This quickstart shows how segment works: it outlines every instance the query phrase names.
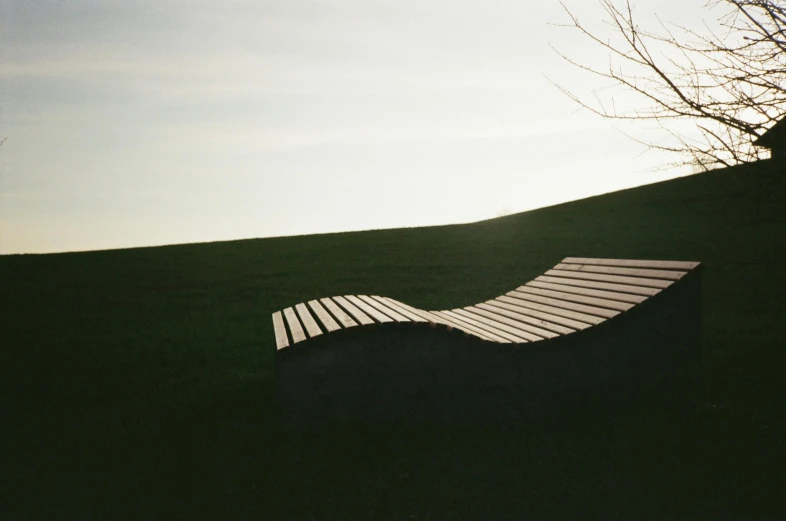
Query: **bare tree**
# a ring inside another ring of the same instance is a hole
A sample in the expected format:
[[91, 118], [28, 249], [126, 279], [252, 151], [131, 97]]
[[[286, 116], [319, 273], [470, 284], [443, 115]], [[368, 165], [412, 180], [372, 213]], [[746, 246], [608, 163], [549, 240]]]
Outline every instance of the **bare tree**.
[[[658, 33], [638, 27], [630, 0], [598, 0], [607, 15], [606, 22], [614, 40], [590, 30], [562, 3], [571, 23], [559, 25], [576, 31], [609, 53], [608, 68], [580, 63], [556, 49], [560, 56], [573, 65], [592, 74], [611, 81], [612, 85], [634, 93], [639, 99], [635, 108], [618, 107], [609, 91], [595, 92], [589, 100], [557, 84], [560, 89], [581, 106], [605, 118], [655, 122], [665, 134], [663, 141], [654, 142], [637, 140], [652, 149], [674, 152], [682, 158], [671, 165], [692, 165], [702, 170], [758, 160], [767, 153], [752, 144], [765, 130], [786, 115], [786, 5], [783, 0], [710, 0], [705, 7], [720, 13], [714, 30], [707, 24], [699, 31], [659, 20]], [[696, 130], [686, 130], [685, 121], [696, 122]]]

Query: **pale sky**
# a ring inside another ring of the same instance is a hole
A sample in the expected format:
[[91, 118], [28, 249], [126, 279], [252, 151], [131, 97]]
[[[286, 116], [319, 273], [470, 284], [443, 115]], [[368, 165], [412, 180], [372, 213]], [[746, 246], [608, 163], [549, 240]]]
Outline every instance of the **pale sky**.
[[[548, 24], [566, 22], [558, 1], [489, 0], [466, 2], [451, 0], [288, 0], [214, 1], [0, 0], [0, 138], [9, 137], [0, 150], [0, 253], [55, 252], [471, 222], [684, 175], [685, 171], [652, 172], [670, 158], [644, 150], [613, 127], [613, 123], [582, 111], [552, 85], [547, 77], [581, 94], [590, 94], [594, 82], [557, 57], [549, 43], [580, 59], [604, 60], [605, 55], [571, 32]], [[699, 14], [703, 0], [642, 0], [636, 4], [643, 21], [659, 16], [684, 21], [686, 7]], [[594, 2], [566, 2], [589, 24], [601, 13]]]

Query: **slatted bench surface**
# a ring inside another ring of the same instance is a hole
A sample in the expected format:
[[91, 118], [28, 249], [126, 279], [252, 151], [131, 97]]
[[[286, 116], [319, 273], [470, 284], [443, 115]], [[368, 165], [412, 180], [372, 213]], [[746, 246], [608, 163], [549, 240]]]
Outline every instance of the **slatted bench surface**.
[[273, 313], [273, 322], [277, 349], [283, 349], [317, 336], [359, 326], [364, 327], [394, 323], [418, 323], [454, 329], [488, 342], [524, 344], [565, 335], [603, 323], [625, 313], [666, 289], [700, 266], [699, 262], [611, 259], [568, 257], [541, 276], [495, 299], [464, 308], [436, 311], [421, 310], [387, 297], [371, 295], [350, 295], [321, 298]]

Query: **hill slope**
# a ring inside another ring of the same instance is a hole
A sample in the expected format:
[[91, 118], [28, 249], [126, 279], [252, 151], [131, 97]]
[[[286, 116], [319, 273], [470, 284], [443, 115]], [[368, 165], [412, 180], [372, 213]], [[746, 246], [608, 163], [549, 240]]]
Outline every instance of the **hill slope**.
[[[72, 513], [64, 517], [244, 517], [253, 513], [278, 518], [458, 518], [497, 517], [512, 513], [556, 518], [590, 512], [601, 517], [766, 517], [778, 513], [774, 455], [782, 455], [786, 319], [784, 254], [786, 250], [786, 175], [772, 164], [765, 163], [687, 177], [474, 224], [68, 254], [0, 257], [0, 282], [4, 296], [2, 365], [6, 384], [2, 404], [9, 455], [2, 484], [11, 514]], [[705, 315], [705, 392], [702, 411], [690, 426], [648, 415], [619, 422], [590, 424], [583, 433], [451, 434], [391, 437], [360, 446], [333, 439], [281, 440], [270, 426], [273, 340], [270, 312], [314, 297], [350, 293], [385, 294], [423, 308], [463, 306], [496, 296], [532, 278], [567, 255], [703, 261]]]

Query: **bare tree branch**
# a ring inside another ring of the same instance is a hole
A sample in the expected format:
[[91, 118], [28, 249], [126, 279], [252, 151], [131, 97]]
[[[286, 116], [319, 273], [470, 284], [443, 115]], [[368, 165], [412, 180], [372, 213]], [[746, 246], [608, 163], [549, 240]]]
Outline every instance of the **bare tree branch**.
[[[573, 66], [635, 94], [642, 103], [635, 109], [619, 109], [613, 95], [604, 97], [594, 90], [590, 101], [552, 81], [557, 88], [580, 106], [604, 118], [623, 121], [656, 121], [668, 139], [667, 143], [645, 143], [648, 148], [675, 153], [684, 159], [675, 165], [689, 164], [702, 169], [754, 161], [762, 158], [762, 151], [752, 143], [786, 113], [786, 7], [783, 0], [710, 0], [706, 7], [712, 10], [724, 9], [717, 21], [721, 31], [714, 31], [706, 24], [702, 33], [659, 19], [659, 33], [638, 27], [630, 0], [598, 0], [606, 16], [605, 24], [617, 38], [614, 42], [589, 29], [561, 2], [569, 22], [560, 26], [577, 32], [609, 54], [608, 68], [580, 63], [551, 46], [558, 55]], [[695, 121], [697, 138], [692, 138], [669, 125], [681, 121]]]

